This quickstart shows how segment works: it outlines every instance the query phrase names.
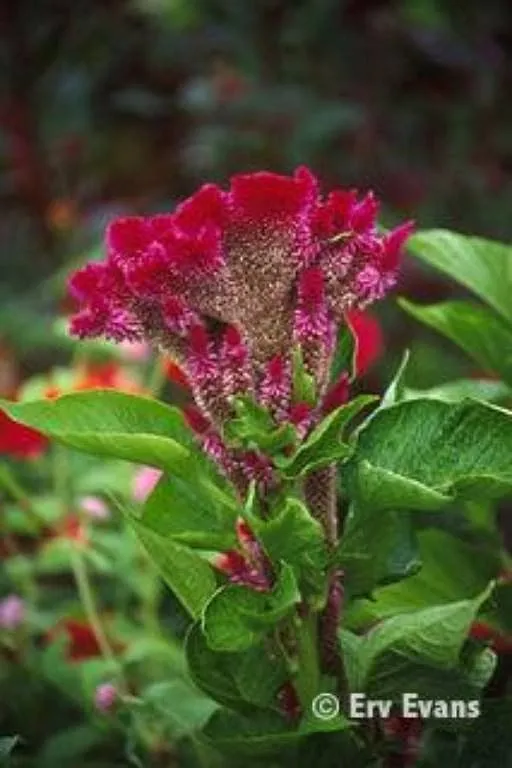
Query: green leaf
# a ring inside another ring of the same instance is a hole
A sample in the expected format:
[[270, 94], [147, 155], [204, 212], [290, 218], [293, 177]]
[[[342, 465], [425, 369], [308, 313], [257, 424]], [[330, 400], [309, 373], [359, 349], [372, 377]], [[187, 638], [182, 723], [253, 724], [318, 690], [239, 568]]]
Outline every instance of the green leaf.
[[213, 745], [222, 752], [235, 755], [239, 761], [242, 758], [254, 760], [255, 756], [262, 757], [279, 756], [280, 761], [284, 759], [288, 750], [294, 749], [301, 736], [294, 730], [288, 729], [282, 717], [275, 713], [265, 712], [254, 714], [249, 718], [226, 710], [221, 710], [214, 714], [204, 730], [204, 736]]
[[[255, 712], [250, 718], [220, 709], [212, 718], [204, 730], [205, 737], [222, 752], [253, 760], [255, 756], [268, 759], [275, 755], [279, 765], [298, 765], [298, 754], [294, 752], [298, 748], [302, 751], [304, 739], [312, 734], [346, 730], [348, 739], [352, 738], [349, 730], [350, 722], [342, 714], [330, 720], [324, 720], [306, 715], [298, 728], [289, 727], [283, 717], [271, 712]], [[351, 760], [348, 765], [354, 765]]]
[[97, 390], [66, 395], [56, 399], [22, 403], [11, 403], [1, 400], [1, 407], [14, 419], [39, 430], [50, 437], [64, 444], [82, 451], [102, 456], [116, 457], [143, 464], [149, 464], [187, 478], [195, 467], [190, 435], [180, 411], [155, 400], [110, 390]]
[[195, 684], [215, 700], [228, 707], [235, 709], [239, 708], [246, 709], [248, 705], [244, 703], [244, 698], [235, 679], [233, 658], [240, 659], [239, 654], [219, 653], [212, 650], [207, 643], [199, 621], [190, 628], [185, 641], [185, 651], [190, 675]]
[[162, 536], [129, 514], [128, 519], [148, 553], [164, 579], [175, 595], [193, 618], [198, 618], [204, 606], [217, 588], [215, 576], [210, 565], [193, 551], [175, 542], [170, 538]]
[[500, 402], [512, 399], [512, 389], [501, 381], [488, 379], [459, 379], [424, 390], [411, 389], [406, 387], [401, 395], [403, 400], [423, 399], [428, 398], [441, 400], [447, 402], [458, 402], [467, 398], [477, 399], [492, 402]]
[[[426, 609], [432, 605], [446, 604], [470, 598], [484, 590], [489, 582], [497, 576], [501, 568], [500, 555], [481, 546], [463, 542], [457, 537], [443, 531], [429, 529], [416, 534], [421, 568], [417, 573], [399, 582], [375, 590], [372, 595], [372, 600], [356, 600], [349, 605], [346, 615], [346, 626], [357, 629], [370, 626], [377, 620], [393, 616], [397, 614]], [[493, 596], [493, 602], [501, 589], [499, 584]]]
[[346, 372], [352, 381], [355, 373], [355, 338], [348, 324], [344, 324], [339, 327], [335, 352], [332, 361], [329, 380], [334, 383], [342, 373]]
[[395, 375], [386, 390], [379, 405], [380, 408], [388, 407], [395, 404], [403, 399], [405, 384], [405, 376], [410, 355], [409, 351], [407, 349], [403, 355], [399, 366]]
[[236, 544], [235, 532], [236, 506], [224, 503], [224, 499], [209, 493], [206, 488], [177, 477], [165, 476], [160, 481], [144, 506], [141, 521], [145, 526], [161, 536], [192, 547], [207, 549], [228, 549]]
[[278, 654], [267, 642], [254, 646], [239, 654], [232, 654], [234, 679], [245, 700], [259, 707], [277, 710], [279, 705], [277, 695], [279, 690], [284, 683], [289, 680], [290, 672], [282, 655]]
[[287, 478], [302, 475], [346, 457], [350, 454], [350, 447], [341, 441], [343, 430], [352, 418], [370, 403], [374, 402], [378, 397], [370, 395], [360, 395], [347, 404], [341, 406], [328, 415], [316, 426], [307, 439], [291, 457], [283, 458], [277, 456], [275, 463]]
[[165, 727], [165, 731], [169, 738], [178, 739], [197, 732], [203, 727], [211, 716], [218, 708], [218, 704], [208, 698], [187, 680], [179, 677], [173, 680], [153, 683], [142, 691], [141, 696], [144, 707], [148, 712], [144, 714], [148, 722], [157, 722]]
[[293, 350], [292, 355], [292, 383], [293, 401], [297, 403], [304, 402], [314, 406], [316, 400], [316, 386], [314, 377], [308, 373], [305, 367], [300, 346], [296, 346]]
[[343, 536], [336, 555], [336, 563], [341, 566], [344, 572], [344, 583], [349, 595], [353, 596], [369, 594], [377, 585], [391, 583], [411, 575], [420, 568], [420, 561], [412, 523], [409, 513], [392, 510], [375, 511], [371, 508], [362, 508], [353, 504], [345, 521]]
[[385, 619], [362, 637], [357, 648], [357, 663], [351, 663], [350, 670], [357, 677], [350, 682], [354, 690], [363, 691], [373, 697], [391, 698], [399, 696], [402, 692], [413, 691], [426, 699], [432, 696], [440, 699], [440, 694], [461, 695], [477, 694], [490, 677], [494, 668], [495, 659], [493, 654], [466, 643], [469, 629], [483, 603], [489, 598], [493, 588], [491, 583], [483, 592], [471, 599], [435, 606]]
[[224, 428], [224, 436], [233, 444], [250, 449], [259, 449], [270, 455], [280, 452], [285, 446], [293, 444], [296, 438], [295, 430], [291, 424], [282, 424], [277, 427], [269, 411], [250, 398], [241, 396], [234, 398], [234, 405], [237, 417], [226, 424]]
[[449, 338], [459, 346], [481, 366], [484, 371], [498, 373], [508, 384], [512, 385], [512, 328], [492, 311], [480, 305], [466, 301], [448, 301], [433, 305], [423, 306], [417, 305], [404, 299], [399, 299], [400, 306], [415, 318]]
[[380, 410], [358, 434], [357, 445], [351, 458], [344, 468], [344, 483], [349, 496], [363, 506], [375, 509], [440, 509], [455, 498], [498, 498], [512, 489], [512, 413], [492, 405], [469, 400], [454, 405], [434, 400], [414, 400]]
[[278, 706], [277, 693], [282, 684], [289, 679], [290, 673], [281, 655], [275, 652], [271, 644], [265, 641], [240, 653], [218, 652], [211, 650], [202, 631], [199, 622], [188, 631], [185, 647], [190, 674], [196, 685], [221, 704], [245, 712], [254, 712], [254, 707], [276, 709]]
[[267, 554], [273, 563], [284, 561], [291, 565], [304, 594], [323, 596], [325, 585], [324, 572], [327, 565], [327, 553], [321, 524], [311, 516], [306, 506], [298, 498], [288, 497], [272, 509], [272, 516], [264, 519], [253, 512], [251, 502], [255, 496], [253, 488], [249, 495], [244, 514], [254, 532], [261, 541]]
[[510, 246], [476, 237], [471, 237], [444, 230], [428, 230], [416, 233], [408, 242], [408, 250], [426, 262], [444, 272], [470, 289], [499, 313], [507, 322], [512, 323], [512, 303], [510, 297], [512, 282], [512, 250]]
[[222, 588], [215, 593], [204, 609], [202, 620], [202, 628], [211, 649], [218, 651], [243, 651], [256, 644], [273, 626], [293, 612], [301, 597], [293, 571], [289, 565], [283, 564], [275, 586], [271, 592], [258, 592], [244, 586], [230, 585]]

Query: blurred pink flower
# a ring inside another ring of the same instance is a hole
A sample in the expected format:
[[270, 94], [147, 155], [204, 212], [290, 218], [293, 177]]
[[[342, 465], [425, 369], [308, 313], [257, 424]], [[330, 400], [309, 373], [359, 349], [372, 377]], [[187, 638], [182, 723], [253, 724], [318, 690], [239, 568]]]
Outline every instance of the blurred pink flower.
[[123, 357], [128, 361], [135, 362], [143, 362], [149, 359], [151, 352], [150, 346], [145, 342], [132, 341], [125, 340], [120, 343], [120, 346]]
[[107, 520], [110, 516], [110, 511], [106, 503], [101, 498], [94, 496], [84, 496], [79, 499], [79, 508], [89, 517], [96, 520]]
[[111, 711], [115, 704], [118, 696], [118, 692], [117, 689], [113, 683], [103, 683], [96, 687], [94, 698], [94, 703], [96, 708], [102, 713], [107, 713]]
[[140, 503], [144, 502], [153, 490], [158, 482], [162, 474], [161, 470], [151, 467], [143, 466], [138, 469], [134, 475], [132, 487], [132, 495], [135, 500]]
[[11, 594], [0, 601], [0, 628], [8, 630], [14, 630], [22, 624], [25, 618], [25, 605], [23, 600], [18, 596], [14, 594]]

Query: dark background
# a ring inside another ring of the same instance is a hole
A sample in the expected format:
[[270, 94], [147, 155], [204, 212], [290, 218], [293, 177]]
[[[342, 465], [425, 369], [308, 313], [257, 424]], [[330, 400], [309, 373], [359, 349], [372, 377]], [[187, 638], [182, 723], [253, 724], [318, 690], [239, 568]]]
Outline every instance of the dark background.
[[[117, 213], [167, 210], [207, 179], [225, 183], [231, 173], [264, 168], [288, 173], [301, 163], [309, 164], [328, 188], [334, 184], [373, 188], [382, 200], [384, 225], [412, 216], [420, 227], [441, 226], [503, 240], [512, 238], [512, 23], [512, 5], [505, 0], [256, 0], [23, 0], [3, 4], [0, 13], [0, 179], [1, 215], [0, 349], [13, 349], [25, 375], [45, 368], [62, 358], [62, 343], [54, 340], [49, 323], [65, 308], [65, 277], [74, 266], [99, 248], [106, 221]], [[436, 337], [434, 346], [422, 344], [425, 332], [398, 310], [377, 308], [383, 319], [391, 369], [406, 344], [418, 347], [411, 366], [412, 385], [426, 386], [464, 373], [454, 350]], [[434, 301], [455, 290], [434, 273], [417, 268], [410, 259], [404, 270], [399, 291], [419, 300]]]

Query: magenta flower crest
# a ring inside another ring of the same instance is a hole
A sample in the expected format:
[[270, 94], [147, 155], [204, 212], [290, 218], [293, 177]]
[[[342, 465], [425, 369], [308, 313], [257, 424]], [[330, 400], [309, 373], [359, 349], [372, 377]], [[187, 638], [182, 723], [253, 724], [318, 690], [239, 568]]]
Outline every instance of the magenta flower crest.
[[[337, 328], [348, 310], [362, 307], [381, 298], [395, 283], [401, 250], [412, 228], [409, 222], [384, 235], [376, 227], [378, 204], [371, 192], [361, 198], [354, 190], [334, 190], [324, 199], [315, 176], [303, 166], [290, 177], [264, 172], [234, 176], [227, 191], [209, 183], [167, 215], [119, 218], [108, 226], [106, 260], [89, 264], [72, 276], [69, 287], [82, 308], [71, 320], [71, 332], [85, 338], [103, 335], [118, 341], [151, 343], [171, 354], [184, 368], [198, 408], [211, 427], [201, 442], [220, 465], [237, 474], [237, 487], [246, 487], [240, 478], [253, 479], [264, 486], [271, 482], [272, 469], [263, 455], [222, 448], [223, 425], [233, 416], [232, 396], [249, 394], [270, 411], [276, 422], [291, 421], [298, 425], [298, 433], [304, 437], [320, 413], [299, 416], [292, 390], [292, 363], [294, 347], [299, 347], [306, 370], [313, 377], [318, 398], [325, 395]], [[323, 405], [324, 412], [344, 395], [342, 382]]]

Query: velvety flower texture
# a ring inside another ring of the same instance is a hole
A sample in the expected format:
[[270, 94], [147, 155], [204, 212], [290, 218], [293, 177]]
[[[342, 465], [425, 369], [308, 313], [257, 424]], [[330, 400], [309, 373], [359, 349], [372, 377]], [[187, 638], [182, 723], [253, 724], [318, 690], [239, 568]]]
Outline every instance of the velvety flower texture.
[[289, 416], [291, 379], [290, 368], [292, 344], [300, 345], [307, 370], [315, 377], [319, 393], [324, 393], [336, 329], [350, 309], [359, 309], [380, 298], [395, 284], [401, 248], [411, 229], [409, 222], [384, 235], [376, 229], [377, 202], [371, 192], [361, 198], [352, 190], [335, 190], [323, 199], [316, 177], [303, 166], [291, 178], [267, 172], [233, 176], [228, 192], [208, 183], [170, 214], [116, 219], [110, 224], [107, 235], [107, 253], [105, 261], [91, 263], [73, 275], [69, 287], [82, 308], [71, 320], [71, 331], [82, 338], [103, 335], [117, 341], [151, 341], [180, 361], [189, 379], [197, 403], [217, 427], [228, 417], [227, 396], [239, 393], [259, 393], [280, 420]]

